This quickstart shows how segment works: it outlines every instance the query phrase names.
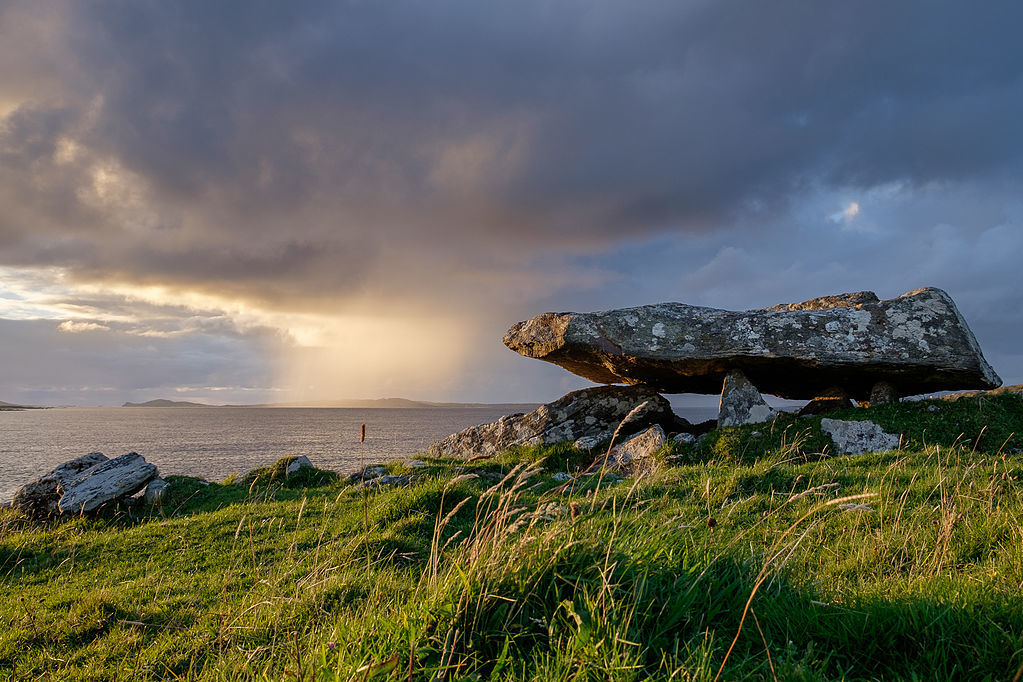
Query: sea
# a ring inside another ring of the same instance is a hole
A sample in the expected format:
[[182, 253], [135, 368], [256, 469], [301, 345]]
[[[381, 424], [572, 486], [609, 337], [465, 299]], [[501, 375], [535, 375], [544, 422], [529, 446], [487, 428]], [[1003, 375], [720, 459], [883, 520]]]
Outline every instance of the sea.
[[[218, 482], [233, 473], [243, 473], [290, 455], [306, 455], [315, 466], [347, 474], [367, 464], [413, 457], [434, 442], [471, 425], [493, 422], [511, 411], [506, 405], [468, 408], [295, 408], [83, 407], [0, 411], [0, 502], [10, 501], [18, 487], [71, 459], [96, 451], [112, 457], [135, 451], [157, 466], [162, 475], [191, 475]], [[716, 408], [691, 407], [675, 411], [694, 422], [716, 417]], [[360, 442], [361, 424], [366, 424], [366, 442]]]

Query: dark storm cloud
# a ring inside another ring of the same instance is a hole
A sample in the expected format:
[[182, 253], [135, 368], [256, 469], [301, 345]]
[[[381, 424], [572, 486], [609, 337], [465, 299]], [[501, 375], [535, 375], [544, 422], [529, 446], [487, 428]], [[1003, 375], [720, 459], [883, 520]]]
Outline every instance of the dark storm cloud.
[[[4, 220], [2, 233], [8, 243], [48, 222], [56, 234], [9, 253], [6, 258], [222, 283], [244, 290], [247, 278], [351, 290], [371, 276], [367, 265], [385, 242], [400, 238], [423, 247], [472, 251], [475, 245], [450, 238], [575, 248], [623, 236], [623, 232], [721, 227], [749, 208], [784, 211], [793, 192], [810, 184], [869, 187], [898, 180], [915, 184], [1018, 173], [1023, 137], [1023, 48], [1014, 33], [1023, 14], [1016, 6], [915, 3], [504, 3], [243, 3], [91, 2], [66, 5], [59, 49], [50, 41], [22, 61], [59, 61], [60, 87], [9, 116], [1, 144], [8, 187], [20, 185], [38, 208]], [[113, 159], [138, 181], [147, 215], [111, 215], [111, 209], [82, 204], [79, 189], [95, 159]], [[52, 161], [61, 135], [76, 140], [88, 151], [76, 165]], [[115, 227], [141, 221], [149, 228], [142, 237]], [[24, 6], [4, 14], [12, 20], [33, 12]]]

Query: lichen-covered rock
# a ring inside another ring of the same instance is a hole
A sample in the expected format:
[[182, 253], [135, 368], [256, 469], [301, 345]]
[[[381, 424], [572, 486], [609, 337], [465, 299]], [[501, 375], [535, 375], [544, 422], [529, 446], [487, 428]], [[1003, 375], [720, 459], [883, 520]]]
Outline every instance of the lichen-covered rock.
[[994, 388], [1002, 382], [984, 358], [977, 341], [948, 294], [936, 288], [923, 288], [883, 302], [869, 292], [822, 298], [760, 310], [734, 312], [674, 302], [593, 313], [547, 313], [514, 325], [503, 338], [506, 345], [522, 355], [555, 363], [576, 374], [601, 383], [644, 384], [664, 393], [718, 393], [727, 372], [740, 369], [760, 391], [794, 399], [812, 399], [831, 386], [841, 386], [856, 400], [868, 400], [874, 384], [889, 381], [901, 395], [970, 388]]
[[135, 493], [141, 490], [152, 480], [158, 476], [157, 466], [147, 463], [139, 453], [132, 452], [94, 466], [63, 487], [64, 492], [57, 505], [61, 513], [80, 513], [92, 511], [106, 503]]
[[627, 473], [634, 473], [652, 468], [652, 456], [666, 443], [666, 436], [664, 430], [658, 425], [654, 425], [616, 445], [608, 452], [607, 456], [591, 467], [591, 471], [603, 468], [606, 471], [611, 471]]
[[776, 416], [776, 411], [769, 406], [757, 389], [740, 370], [733, 370], [727, 374], [724, 380], [719, 406], [718, 426], [723, 427], [732, 427], [769, 421]]
[[109, 460], [106, 456], [98, 452], [93, 452], [62, 464], [43, 476], [24, 485], [16, 491], [11, 506], [34, 518], [46, 518], [60, 513], [58, 506], [64, 487], [87, 470]]
[[830, 436], [840, 454], [850, 455], [862, 454], [872, 452], [885, 452], [898, 448], [900, 441], [900, 435], [886, 433], [880, 426], [870, 421], [846, 421], [823, 418], [821, 422], [821, 430]]
[[664, 424], [670, 428], [679, 423], [667, 400], [646, 387], [603, 386], [579, 390], [568, 394], [527, 414], [517, 414], [503, 417], [497, 422], [470, 427], [430, 446], [430, 453], [436, 455], [466, 457], [484, 454], [494, 454], [514, 446], [531, 446], [576, 441], [586, 436], [598, 438], [597, 442], [609, 439], [622, 421], [635, 408], [645, 402], [649, 403], [631, 417], [626, 433], [619, 433], [620, 437], [640, 430], [652, 424]]

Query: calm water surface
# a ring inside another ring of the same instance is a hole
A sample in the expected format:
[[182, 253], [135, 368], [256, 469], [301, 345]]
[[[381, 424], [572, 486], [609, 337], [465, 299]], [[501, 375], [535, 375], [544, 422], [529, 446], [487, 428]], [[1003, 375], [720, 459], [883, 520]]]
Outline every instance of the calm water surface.
[[[471, 425], [494, 421], [510, 411], [507, 407], [391, 409], [310, 408], [66, 408], [0, 412], [0, 501], [9, 501], [18, 487], [68, 460], [97, 450], [112, 458], [134, 450], [158, 467], [162, 475], [185, 474], [218, 481], [235, 472], [240, 473], [272, 463], [284, 455], [306, 455], [318, 467], [349, 474], [361, 465], [422, 453], [431, 443]], [[714, 408], [695, 414], [692, 409], [675, 411], [696, 421], [713, 417]], [[360, 425], [367, 424], [367, 442], [359, 443]]]
[[[306, 455], [317, 466], [347, 474], [362, 464], [412, 455], [426, 449], [431, 443], [471, 425], [493, 421], [509, 411], [505, 408], [344, 409], [340, 408], [67, 408], [0, 412], [0, 501], [9, 501], [18, 487], [67, 460], [98, 450], [111, 458], [134, 450], [158, 467], [162, 475], [187, 474], [218, 481], [231, 474], [266, 465], [285, 455]], [[367, 424], [367, 442], [359, 443], [360, 425]]]

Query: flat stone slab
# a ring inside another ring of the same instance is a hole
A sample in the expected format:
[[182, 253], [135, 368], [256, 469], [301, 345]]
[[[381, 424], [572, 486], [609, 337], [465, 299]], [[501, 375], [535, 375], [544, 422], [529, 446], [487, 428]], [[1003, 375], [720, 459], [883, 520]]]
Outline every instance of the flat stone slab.
[[839, 295], [759, 310], [735, 312], [674, 302], [593, 313], [546, 313], [512, 326], [503, 339], [506, 346], [525, 356], [548, 361], [595, 382], [643, 384], [663, 393], [719, 393], [726, 373], [740, 369], [761, 392], [793, 399], [811, 399], [837, 385], [857, 400], [869, 400], [874, 384], [886, 380], [903, 396], [946, 390], [998, 387], [1002, 382], [985, 359], [974, 336], [949, 295], [940, 289], [923, 288], [886, 301], [869, 292]]
[[653, 424], [663, 424], [670, 427], [679, 423], [666, 399], [645, 387], [602, 386], [572, 392], [529, 413], [505, 416], [496, 422], [470, 427], [433, 444], [428, 451], [434, 455], [466, 457], [494, 454], [515, 446], [532, 446], [576, 441], [589, 436], [599, 442], [610, 439], [621, 422], [636, 408], [640, 408], [630, 418], [627, 427], [619, 436], [627, 436]]
[[158, 476], [158, 471], [156, 466], [146, 462], [142, 456], [133, 452], [94, 466], [64, 487], [64, 492], [58, 504], [61, 513], [79, 513], [92, 511], [106, 503], [135, 493], [145, 488], [147, 484]]
[[60, 514], [58, 504], [65, 487], [88, 470], [110, 460], [103, 454], [96, 451], [63, 463], [45, 475], [24, 485], [16, 491], [11, 506], [32, 517], [43, 518]]

